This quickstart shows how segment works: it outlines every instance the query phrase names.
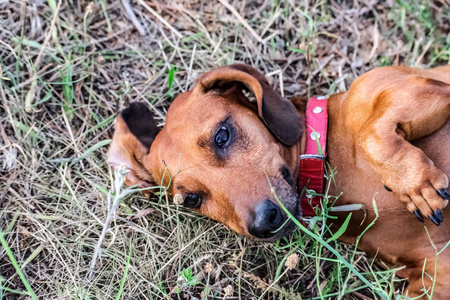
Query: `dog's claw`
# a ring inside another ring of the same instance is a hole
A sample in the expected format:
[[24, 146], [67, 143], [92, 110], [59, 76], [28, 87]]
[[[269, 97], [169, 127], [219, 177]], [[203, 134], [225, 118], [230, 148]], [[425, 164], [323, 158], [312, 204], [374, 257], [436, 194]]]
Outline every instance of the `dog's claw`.
[[438, 190], [438, 192], [442, 198], [447, 199], [445, 200], [450, 200], [450, 194], [443, 188], [442, 188]]
[[388, 192], [392, 192], [392, 190], [386, 185], [384, 185], [384, 187]]
[[433, 214], [429, 216], [430, 220], [437, 226], [440, 226], [441, 223], [435, 218], [434, 214]]
[[420, 211], [421, 210], [416, 210], [415, 209], [414, 214], [418, 220], [422, 223], [424, 223], [424, 218]]
[[434, 213], [435, 218], [441, 223], [444, 221], [442, 213], [440, 209], [437, 209]]

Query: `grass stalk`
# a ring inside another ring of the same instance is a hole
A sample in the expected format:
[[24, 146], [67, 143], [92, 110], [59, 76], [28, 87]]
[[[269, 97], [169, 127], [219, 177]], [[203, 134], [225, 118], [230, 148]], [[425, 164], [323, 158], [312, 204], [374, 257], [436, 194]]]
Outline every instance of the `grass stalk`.
[[2, 231], [0, 231], [0, 243], [1, 243], [9, 258], [16, 271], [19, 276], [27, 291], [29, 296], [34, 300], [38, 299], [36, 295], [30, 285], [22, 271], [9, 246], [6, 240]]

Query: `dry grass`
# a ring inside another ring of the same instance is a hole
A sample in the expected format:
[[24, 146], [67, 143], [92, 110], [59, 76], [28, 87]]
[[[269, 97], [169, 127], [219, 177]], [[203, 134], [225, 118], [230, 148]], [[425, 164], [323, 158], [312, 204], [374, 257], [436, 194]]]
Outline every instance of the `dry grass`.
[[[290, 240], [272, 244], [259, 244], [242, 238], [220, 225], [174, 206], [162, 194], [148, 201], [137, 192], [122, 199], [101, 246], [102, 251], [92, 271], [90, 264], [109, 211], [108, 193], [113, 187], [113, 174], [104, 161], [114, 115], [130, 101], [146, 102], [156, 114], [162, 126], [167, 108], [177, 94], [188, 89], [198, 75], [214, 67], [235, 62], [248, 63], [271, 75], [272, 83], [286, 95], [327, 94], [346, 89], [355, 77], [377, 66], [398, 64], [426, 67], [450, 63], [450, 8], [444, 1], [317, 1], [232, 1], [233, 12], [226, 8], [227, 1], [170, 1], [159, 3], [143, 0], [134, 1], [128, 11], [124, 8], [129, 1], [63, 1], [60, 7], [56, 1], [0, 1], [0, 162], [0, 229], [8, 246], [0, 248], [0, 299], [28, 298], [25, 287], [8, 254], [13, 255], [31, 288], [39, 299], [194, 299], [204, 291], [210, 299], [239, 299], [258, 298], [276, 278], [277, 270], [283, 274], [265, 295], [263, 299], [307, 299], [320, 297], [319, 285], [324, 299], [375, 299], [373, 292], [338, 262], [328, 250], [322, 250], [314, 239], [295, 234]], [[383, 272], [359, 252], [353, 260], [353, 247], [333, 242], [335, 248], [370, 280], [379, 279], [378, 286], [395, 293], [403, 288], [403, 283], [392, 283], [393, 271]], [[286, 272], [283, 261], [293, 250], [301, 256], [296, 268]], [[212, 263], [214, 271], [208, 275], [204, 269], [205, 263]], [[225, 295], [224, 288], [230, 284], [234, 289], [232, 295]]]

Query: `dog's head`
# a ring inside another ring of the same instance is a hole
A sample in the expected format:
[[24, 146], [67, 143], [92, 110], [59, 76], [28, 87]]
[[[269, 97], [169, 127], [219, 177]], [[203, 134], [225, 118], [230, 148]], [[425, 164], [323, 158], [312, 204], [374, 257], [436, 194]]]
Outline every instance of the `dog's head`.
[[[288, 226], [282, 226], [288, 218], [278, 204], [275, 195], [295, 217], [300, 215], [294, 172], [297, 168], [299, 149], [298, 142], [302, 132], [303, 123], [301, 117], [292, 103], [282, 97], [271, 88], [264, 76], [252, 67], [237, 64], [212, 70], [198, 79], [193, 89], [178, 96], [171, 105], [167, 114], [165, 127], [157, 135], [157, 129], [151, 113], [143, 104], [135, 103], [121, 113], [117, 120], [113, 142], [108, 153], [108, 161], [111, 166], [125, 165], [130, 171], [127, 175], [127, 185], [147, 186], [171, 183], [169, 190], [172, 195], [181, 194], [187, 207], [224, 224], [243, 235], [268, 241], [280, 238], [289, 231]], [[256, 104], [249, 101], [244, 91], [252, 93], [256, 99]], [[170, 177], [166, 169], [174, 176]]]

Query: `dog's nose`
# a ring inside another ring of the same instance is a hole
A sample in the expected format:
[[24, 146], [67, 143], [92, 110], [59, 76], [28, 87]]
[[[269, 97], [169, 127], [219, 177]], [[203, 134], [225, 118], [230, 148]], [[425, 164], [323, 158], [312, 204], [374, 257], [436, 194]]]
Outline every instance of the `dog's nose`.
[[258, 238], [267, 238], [272, 236], [277, 233], [272, 232], [277, 229], [282, 225], [283, 219], [282, 213], [279, 207], [270, 200], [266, 200], [265, 202], [261, 204], [256, 208], [255, 215], [255, 219], [253, 223], [249, 230], [250, 234]]

